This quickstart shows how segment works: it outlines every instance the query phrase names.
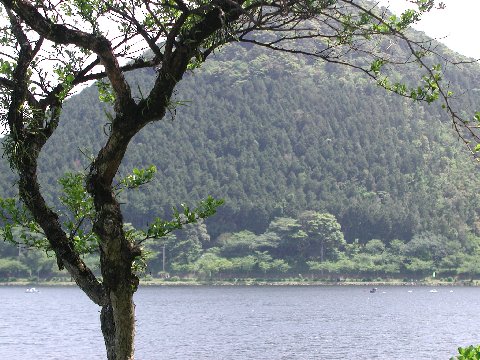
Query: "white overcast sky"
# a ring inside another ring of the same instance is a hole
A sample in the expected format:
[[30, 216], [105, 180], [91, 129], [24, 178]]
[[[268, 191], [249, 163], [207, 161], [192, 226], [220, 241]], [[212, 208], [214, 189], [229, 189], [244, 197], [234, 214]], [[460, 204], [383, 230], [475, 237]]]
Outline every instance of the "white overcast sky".
[[[445, 9], [439, 10], [435, 9], [425, 15], [421, 21], [414, 27], [419, 30], [424, 31], [427, 35], [440, 41], [446, 45], [451, 49], [466, 56], [480, 59], [480, 23], [479, 19], [480, 11], [480, 0], [441, 0], [445, 5]], [[407, 0], [378, 0], [380, 5], [387, 6], [395, 13], [399, 14], [409, 6]]]

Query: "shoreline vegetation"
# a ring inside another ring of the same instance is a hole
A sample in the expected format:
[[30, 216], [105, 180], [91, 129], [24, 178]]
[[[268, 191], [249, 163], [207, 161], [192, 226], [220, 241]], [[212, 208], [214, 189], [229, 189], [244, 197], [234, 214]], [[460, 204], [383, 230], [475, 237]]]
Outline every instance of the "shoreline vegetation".
[[[476, 287], [480, 286], [480, 280], [454, 280], [454, 281], [430, 279], [408, 281], [397, 279], [379, 281], [343, 280], [339, 281], [310, 279], [303, 278], [291, 279], [265, 279], [253, 278], [218, 280], [204, 280], [187, 278], [185, 279], [144, 279], [140, 281], [140, 287], [159, 286], [173, 287], [180, 286], [353, 286], [376, 287], [404, 286], [413, 287], [432, 287], [453, 286], [457, 287], [464, 286], [471, 286]], [[9, 286], [41, 286], [45, 287], [64, 286], [76, 286], [75, 282], [67, 280], [49, 281], [30, 281], [27, 279], [16, 279], [18, 280], [0, 282], [0, 287]]]
[[[142, 243], [142, 255], [135, 259], [132, 269], [142, 280], [142, 284], [161, 285], [270, 285], [331, 285], [362, 284], [366, 286], [420, 284], [427, 285], [442, 282], [449, 284], [473, 285], [475, 279], [480, 279], [480, 236], [471, 234], [458, 242], [443, 235], [428, 233], [416, 235], [410, 240], [395, 239], [388, 242], [380, 239], [372, 239], [363, 244], [358, 239], [352, 243], [346, 241], [341, 226], [333, 214], [311, 211], [305, 211], [296, 218], [279, 217], [274, 219], [264, 233], [258, 234], [245, 230], [239, 232], [224, 234], [215, 239], [210, 238], [206, 224], [200, 221], [186, 226], [183, 230], [160, 239], [149, 239]], [[57, 284], [71, 279], [66, 271], [58, 271], [56, 262], [52, 254], [35, 248], [17, 245], [5, 241], [0, 243], [0, 283], [9, 283], [21, 280], [35, 284], [46, 282]], [[97, 278], [101, 278], [98, 253], [84, 255], [83, 260], [93, 271]], [[126, 224], [124, 230], [132, 235], [136, 232], [131, 225]], [[20, 243], [21, 237], [12, 229], [12, 234]]]

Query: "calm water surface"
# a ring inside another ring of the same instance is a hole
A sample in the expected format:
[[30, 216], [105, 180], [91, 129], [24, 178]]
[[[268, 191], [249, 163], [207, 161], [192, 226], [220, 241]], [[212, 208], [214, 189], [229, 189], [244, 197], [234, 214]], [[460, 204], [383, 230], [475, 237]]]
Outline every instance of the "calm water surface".
[[[136, 295], [137, 317], [136, 358], [140, 360], [169, 359], [269, 359], [448, 359], [456, 353], [456, 347], [480, 343], [480, 288], [438, 288], [438, 293], [431, 293], [428, 287], [386, 287], [371, 295], [366, 287], [183, 287], [179, 288], [151, 287], [140, 289]], [[105, 352], [100, 330], [98, 307], [92, 304], [82, 292], [75, 288], [41, 288], [38, 294], [25, 293], [25, 287], [2, 287], [0, 291], [0, 356], [1, 360], [44, 359], [105, 359]]]

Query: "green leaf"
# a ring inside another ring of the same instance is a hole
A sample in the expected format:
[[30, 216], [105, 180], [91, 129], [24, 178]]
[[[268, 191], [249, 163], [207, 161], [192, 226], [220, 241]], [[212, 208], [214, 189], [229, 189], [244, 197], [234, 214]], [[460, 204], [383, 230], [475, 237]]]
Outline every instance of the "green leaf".
[[113, 104], [115, 101], [115, 95], [113, 91], [109, 82], [102, 80], [98, 80], [95, 84], [97, 87], [99, 95], [99, 100], [105, 103]]
[[377, 59], [373, 61], [370, 67], [370, 69], [374, 74], [378, 75], [380, 72], [382, 66], [386, 63], [384, 60], [380, 59]]
[[180, 204], [183, 210], [181, 213], [177, 208], [173, 208], [173, 219], [169, 221], [165, 221], [159, 218], [156, 218], [147, 231], [148, 237], [155, 238], [160, 238], [165, 236], [172, 232], [172, 231], [180, 229], [187, 224], [194, 223], [199, 219], [208, 217], [214, 215], [219, 206], [223, 205], [224, 201], [223, 199], [217, 200], [210, 196], [208, 198], [202, 201], [197, 205], [196, 209], [192, 210], [185, 204]]
[[156, 166], [152, 165], [145, 169], [141, 169], [135, 168], [132, 170], [132, 174], [127, 176], [121, 180], [120, 180], [119, 184], [124, 186], [126, 188], [131, 189], [135, 189], [145, 184], [150, 182], [154, 177], [157, 171]]
[[478, 112], [475, 112], [474, 117], [474, 119], [478, 122], [480, 122], [480, 111], [476, 111]]

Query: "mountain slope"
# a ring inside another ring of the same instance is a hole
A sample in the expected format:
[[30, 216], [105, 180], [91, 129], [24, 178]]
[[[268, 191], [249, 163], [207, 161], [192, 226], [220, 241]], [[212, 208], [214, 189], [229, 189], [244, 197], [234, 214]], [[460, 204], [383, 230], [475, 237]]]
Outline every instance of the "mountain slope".
[[[215, 238], [219, 233], [247, 229], [261, 233], [275, 216], [292, 216], [306, 209], [326, 211], [337, 215], [348, 242], [358, 239], [363, 243], [375, 237], [387, 241], [397, 238], [408, 240], [416, 233], [432, 231], [460, 240], [467, 231], [479, 231], [477, 224], [480, 180], [470, 175], [476, 170], [437, 105], [420, 104], [389, 94], [351, 70], [288, 54], [267, 52], [262, 49], [235, 44], [227, 47], [182, 81], [175, 96], [177, 102], [165, 119], [150, 125], [139, 133], [130, 146], [121, 171], [125, 173], [134, 168], [154, 164], [160, 169], [156, 180], [141, 190], [124, 194], [125, 221], [144, 226], [154, 215], [167, 216], [172, 205], [182, 202], [192, 203], [208, 195], [225, 198], [226, 204], [216, 216], [208, 221], [209, 231]], [[88, 153], [96, 153], [108, 130], [107, 110], [98, 104], [96, 87], [92, 87], [71, 98], [65, 106], [61, 126], [48, 144], [42, 157], [41, 180], [53, 204], [58, 197], [57, 178], [66, 171], [80, 171], [88, 166]], [[473, 66], [462, 70], [450, 70], [449, 75], [458, 87], [471, 88], [480, 77], [480, 68]], [[144, 71], [133, 74], [130, 82], [139, 94], [147, 92], [152, 73]], [[2, 162], [0, 183], [2, 194], [11, 194], [11, 176]]]

